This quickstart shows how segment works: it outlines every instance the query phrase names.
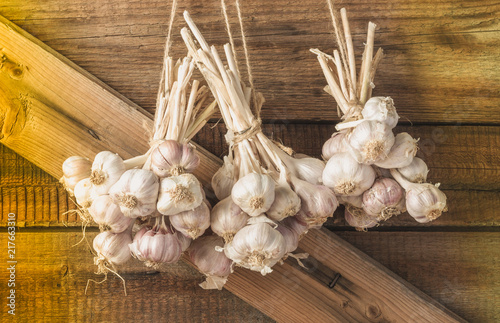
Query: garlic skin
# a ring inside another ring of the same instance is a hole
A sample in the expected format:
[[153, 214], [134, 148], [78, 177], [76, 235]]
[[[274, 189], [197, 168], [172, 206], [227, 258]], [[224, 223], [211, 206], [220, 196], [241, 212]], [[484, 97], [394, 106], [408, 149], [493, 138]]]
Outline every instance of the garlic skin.
[[235, 182], [233, 178], [234, 178], [234, 166], [228, 157], [224, 156], [223, 160], [224, 160], [222, 167], [213, 175], [211, 182], [212, 187], [215, 194], [218, 199], [222, 200], [231, 195], [231, 191], [233, 187]]
[[121, 175], [125, 172], [126, 168], [123, 159], [119, 156], [109, 151], [102, 151], [97, 154], [92, 165], [91, 171], [90, 180], [95, 190], [96, 194], [101, 195], [107, 194], [112, 185], [116, 183], [120, 179]]
[[245, 268], [255, 271], [259, 271], [263, 275], [272, 272], [271, 267], [275, 264], [285, 255], [287, 248], [286, 242], [281, 233], [266, 223], [261, 222], [255, 224], [249, 225], [237, 232], [232, 241], [226, 244], [224, 248], [224, 252], [226, 256], [237, 264]]
[[148, 227], [143, 227], [135, 236], [133, 242], [129, 245], [132, 256], [145, 263], [145, 265], [156, 269], [163, 263], [176, 263], [180, 258], [182, 254], [182, 245], [178, 238], [163, 222], [162, 225], [156, 225], [152, 228]]
[[158, 197], [157, 208], [160, 213], [164, 215], [172, 215], [197, 208], [203, 201], [203, 194], [201, 185], [194, 175], [187, 173], [177, 176], [173, 176], [161, 179], [160, 184], [160, 188]]
[[375, 163], [376, 166], [388, 169], [395, 168], [399, 168], [404, 167], [410, 165], [418, 150], [418, 144], [417, 146], [418, 139], [414, 139], [412, 136], [405, 132], [403, 132], [396, 135], [394, 144], [391, 149], [386, 159]]
[[93, 201], [91, 206], [88, 210], [94, 221], [98, 224], [101, 231], [109, 231], [113, 233], [119, 233], [123, 232], [129, 228], [135, 220], [133, 218], [125, 217], [121, 211], [119, 206], [115, 204], [109, 195], [103, 195], [98, 197]]
[[339, 131], [341, 132], [336, 132], [332, 134], [331, 138], [330, 138], [323, 144], [322, 151], [322, 156], [324, 160], [328, 160], [334, 155], [338, 153], [347, 152], [348, 150], [346, 140], [346, 136], [344, 131]]
[[113, 267], [115, 265], [120, 265], [126, 263], [131, 257], [130, 250], [128, 246], [132, 241], [132, 239], [129, 232], [127, 231], [120, 233], [113, 233], [109, 231], [104, 231], [96, 236], [93, 241], [93, 247], [97, 254], [97, 256], [94, 260], [95, 264], [98, 265], [98, 273], [102, 273], [107, 272], [106, 265], [109, 264]]
[[323, 172], [323, 184], [328, 187], [334, 190], [335, 194], [347, 196], [357, 196], [362, 194], [366, 190], [371, 187], [376, 177], [376, 174], [373, 168], [369, 165], [358, 163], [349, 153], [345, 152], [343, 153], [339, 153], [331, 157], [326, 166]]
[[289, 184], [285, 182], [277, 184], [275, 191], [275, 197], [273, 203], [269, 209], [266, 214], [269, 218], [275, 221], [280, 221], [289, 216], [293, 216], [299, 212], [301, 205], [301, 201], [299, 196], [291, 189]]
[[187, 250], [190, 246], [193, 240], [185, 235], [178, 231], [177, 230], [174, 234], [177, 238], [179, 241], [181, 245], [181, 251], [183, 252]]
[[144, 169], [132, 169], [126, 171], [114, 185], [109, 189], [109, 195], [120, 208], [124, 215], [131, 218], [136, 218], [140, 216], [146, 216], [154, 212], [156, 208], [156, 203], [158, 194], [159, 184], [157, 176], [151, 171]]
[[298, 235], [299, 239], [299, 240], [307, 233], [308, 229], [308, 225], [298, 220], [296, 216], [292, 216], [294, 217], [288, 217], [283, 220], [283, 221], [279, 222], [279, 225], [282, 225], [287, 227], [292, 230]]
[[193, 242], [192, 246], [189, 248], [188, 253], [190, 259], [199, 270], [207, 276], [205, 281], [199, 285], [204, 289], [216, 289], [221, 290], [226, 282], [228, 277], [233, 271], [233, 261], [226, 257], [224, 253], [216, 251], [216, 247], [220, 248], [224, 246], [224, 243], [220, 237], [215, 235], [201, 237]]
[[408, 213], [419, 223], [426, 223], [437, 219], [442, 213], [447, 211], [447, 200], [446, 195], [437, 187], [440, 186], [427, 183], [418, 184], [410, 182], [403, 178], [401, 174], [396, 169], [391, 169], [391, 173], [396, 180], [406, 191], [406, 208]]
[[253, 173], [249, 173], [237, 181], [234, 185], [231, 192], [231, 196], [235, 204], [236, 204], [245, 212], [250, 216], [258, 216], [268, 211], [274, 201], [275, 195], [275, 184], [273, 180], [269, 175]]
[[363, 206], [363, 195], [359, 195], [357, 196], [339, 196], [338, 199], [340, 203], [347, 206], [348, 205], [350, 205], [358, 208], [362, 208]]
[[287, 226], [282, 224], [280, 224], [276, 229], [277, 231], [281, 233], [285, 241], [286, 247], [286, 254], [290, 253], [296, 250], [298, 246], [299, 240], [299, 236], [296, 231], [295, 231]]
[[170, 222], [173, 227], [184, 235], [194, 240], [202, 235], [210, 226], [210, 211], [206, 203], [202, 202], [198, 207], [192, 210], [188, 210], [174, 215], [170, 215], [169, 218]]
[[362, 205], [363, 209], [368, 215], [376, 217], [380, 221], [389, 219], [390, 217], [398, 215], [405, 211], [405, 198], [404, 200], [405, 193], [401, 186], [394, 180], [389, 178], [378, 178], [370, 189], [364, 192]]
[[371, 216], [366, 213], [362, 208], [358, 208], [353, 206], [347, 206], [344, 213], [345, 219], [348, 224], [353, 227], [358, 231], [366, 231], [366, 229], [377, 226], [378, 225], [378, 221], [377, 217]]
[[295, 191], [301, 200], [301, 208], [299, 212], [296, 216], [298, 220], [307, 223], [309, 227], [321, 226], [327, 219], [327, 218], [332, 216], [339, 204], [334, 193], [329, 189], [322, 185], [315, 185], [299, 179], [292, 177], [292, 182]]
[[92, 163], [86, 158], [78, 156], [71, 156], [65, 160], [62, 166], [63, 176], [60, 181], [64, 186], [67, 191], [72, 195], [75, 187], [78, 182], [86, 178], [90, 177]]
[[215, 205], [211, 212], [210, 221], [210, 225], [213, 232], [219, 236], [223, 237], [223, 238], [226, 243], [231, 241], [236, 233], [246, 225], [250, 217], [237, 205], [233, 201], [231, 197], [227, 197]]
[[394, 106], [393, 98], [387, 97], [371, 97], [365, 104], [361, 113], [362, 113], [363, 119], [377, 121], [386, 124], [391, 130], [398, 124], [399, 117]]
[[421, 159], [417, 157], [414, 157], [411, 164], [407, 166], [398, 169], [399, 173], [406, 179], [411, 182], [416, 183], [421, 183], [426, 182], [429, 170], [425, 162]]
[[364, 120], [355, 127], [347, 136], [347, 140], [349, 151], [357, 162], [370, 165], [385, 159], [388, 155], [394, 143], [395, 138], [391, 128], [380, 122], [369, 120]]
[[186, 173], [191, 173], [199, 165], [200, 160], [193, 147], [188, 144], [182, 144], [174, 140], [165, 140], [154, 149], [151, 153], [151, 170], [160, 178], [171, 176], [177, 176]]
[[75, 186], [74, 191], [74, 195], [77, 203], [84, 209], [85, 209], [89, 208], [92, 204], [93, 200], [98, 196], [95, 192], [93, 185], [91, 183], [89, 177], [78, 182]]

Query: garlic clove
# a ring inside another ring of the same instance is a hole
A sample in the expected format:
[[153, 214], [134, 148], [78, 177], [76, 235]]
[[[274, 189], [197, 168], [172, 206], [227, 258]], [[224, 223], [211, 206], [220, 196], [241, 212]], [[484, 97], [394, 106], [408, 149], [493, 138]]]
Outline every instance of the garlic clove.
[[84, 209], [85, 209], [89, 208], [92, 204], [93, 200], [98, 196], [95, 192], [93, 185], [91, 183], [89, 178], [87, 178], [80, 181], [75, 185], [74, 194], [77, 203]]
[[418, 140], [413, 138], [412, 136], [405, 132], [396, 135], [394, 144], [391, 149], [387, 157], [383, 160], [375, 163], [376, 166], [381, 167], [387, 169], [404, 167], [410, 165], [417, 152], [418, 148], [417, 144]]
[[236, 204], [245, 212], [250, 216], [258, 216], [267, 211], [271, 206], [275, 197], [275, 184], [273, 179], [269, 175], [253, 173], [250, 173], [239, 179], [234, 185], [231, 192], [231, 196], [235, 204]]
[[63, 177], [61, 178], [61, 182], [68, 191], [72, 194], [75, 186], [78, 182], [86, 178], [90, 177], [92, 163], [86, 158], [78, 156], [72, 156], [65, 160], [62, 166], [63, 173]]
[[328, 160], [335, 154], [348, 151], [346, 140], [346, 133], [345, 131], [341, 131], [339, 132], [335, 132], [324, 144], [322, 148], [322, 156], [324, 160]]
[[232, 164], [227, 156], [225, 156], [223, 165], [213, 176], [211, 182], [213, 190], [218, 199], [222, 200], [231, 195], [231, 191], [235, 183], [233, 173], [234, 175], [234, 165]]
[[152, 151], [151, 156], [151, 170], [158, 176], [162, 178], [169, 176], [177, 176], [184, 173], [191, 173], [199, 165], [200, 160], [193, 147], [188, 144], [181, 144], [174, 140], [165, 140]]
[[156, 210], [156, 203], [158, 194], [159, 184], [157, 176], [151, 171], [144, 169], [131, 169], [124, 172], [120, 178], [109, 190], [109, 195], [120, 208], [124, 215], [131, 218], [135, 218], [149, 215]]
[[335, 194], [349, 196], [357, 196], [362, 194], [366, 190], [372, 186], [376, 176], [374, 169], [369, 165], [358, 163], [349, 153], [345, 152], [343, 153], [339, 153], [331, 157], [326, 166], [323, 172], [323, 181], [324, 185], [333, 189]]
[[103, 195], [96, 198], [88, 210], [94, 221], [98, 224], [101, 231], [109, 231], [115, 233], [119, 233], [123, 232], [129, 228], [135, 220], [129, 217], [125, 217], [121, 211], [119, 206], [115, 204], [109, 195]]
[[109, 151], [102, 151], [97, 154], [94, 159], [91, 170], [90, 181], [95, 189], [95, 192], [99, 195], [103, 195], [107, 194], [111, 186], [117, 182], [126, 169], [123, 159], [119, 156]]
[[132, 241], [131, 234], [127, 231], [120, 233], [113, 233], [109, 231], [104, 231], [96, 236], [93, 241], [93, 247], [97, 254], [98, 255], [94, 258], [94, 262], [98, 267], [97, 274], [105, 273], [109, 270], [108, 265], [114, 266], [126, 263], [131, 257], [130, 250], [128, 246]]
[[366, 213], [362, 208], [358, 208], [350, 205], [347, 205], [344, 213], [346, 222], [351, 226], [355, 228], [359, 231], [366, 231], [366, 229], [377, 226], [378, 225], [378, 221], [377, 217], [372, 216]]
[[404, 200], [405, 193], [403, 189], [395, 180], [388, 178], [379, 178], [374, 183], [372, 187], [363, 194], [363, 199], [362, 208], [368, 215], [376, 217], [380, 221], [389, 219], [390, 217], [398, 215], [405, 211], [405, 198]]
[[246, 225], [249, 217], [239, 206], [234, 203], [231, 197], [227, 197], [215, 205], [211, 212], [211, 216], [210, 223], [212, 231], [216, 234], [224, 238], [224, 242], [230, 242], [236, 233]]
[[365, 104], [362, 111], [363, 119], [377, 121], [385, 124], [391, 129], [395, 127], [398, 123], [399, 117], [394, 106], [393, 98], [387, 97], [371, 97]]
[[210, 211], [206, 203], [203, 202], [196, 208], [192, 210], [188, 210], [174, 215], [169, 215], [169, 220], [173, 227], [184, 235], [194, 240], [195, 239], [201, 236], [210, 225]]
[[425, 162], [421, 159], [417, 157], [414, 157], [411, 163], [407, 166], [398, 169], [399, 173], [406, 179], [411, 182], [416, 183], [421, 183], [426, 182], [429, 170]]
[[203, 194], [201, 185], [194, 175], [187, 173], [177, 176], [173, 176], [161, 179], [160, 185], [160, 189], [158, 197], [157, 208], [160, 213], [164, 215], [173, 215], [184, 211], [196, 209], [203, 201]]
[[284, 182], [276, 186], [275, 193], [275, 197], [273, 203], [269, 209], [266, 213], [269, 218], [275, 221], [280, 221], [287, 217], [296, 215], [300, 209], [301, 201], [299, 197], [290, 187], [288, 183]]
[[364, 120], [355, 127], [347, 136], [348, 149], [351, 154], [359, 163], [368, 164], [373, 164], [386, 158], [394, 143], [395, 138], [391, 128], [380, 122], [369, 120]]

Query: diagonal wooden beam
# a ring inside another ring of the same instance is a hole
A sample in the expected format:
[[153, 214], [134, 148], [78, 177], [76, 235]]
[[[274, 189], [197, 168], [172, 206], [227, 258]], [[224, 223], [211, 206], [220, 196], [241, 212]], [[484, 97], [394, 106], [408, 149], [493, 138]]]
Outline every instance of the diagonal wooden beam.
[[[55, 177], [61, 177], [61, 165], [68, 156], [77, 155], [92, 157], [99, 151], [111, 150], [126, 158], [144, 153], [148, 148], [147, 129], [151, 128], [152, 116], [133, 103], [114, 91], [97, 79], [4, 18], [0, 16], [0, 142], [17, 152]], [[231, 276], [226, 288], [258, 309], [278, 321], [289, 322], [369, 322], [374, 321], [462, 322], [463, 320], [378, 263], [327, 230], [310, 230], [299, 246], [312, 257], [307, 261], [309, 269], [305, 270], [288, 261], [281, 266], [275, 266], [274, 272], [264, 277], [257, 273], [239, 269]], [[202, 162], [196, 173], [205, 186], [209, 186], [211, 176], [221, 164], [219, 159], [199, 147]]]

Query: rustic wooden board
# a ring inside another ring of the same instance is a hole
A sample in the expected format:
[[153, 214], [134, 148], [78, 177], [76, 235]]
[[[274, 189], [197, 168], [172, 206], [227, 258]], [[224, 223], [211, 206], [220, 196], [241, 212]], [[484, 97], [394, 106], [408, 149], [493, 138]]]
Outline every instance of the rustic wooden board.
[[[369, 19], [378, 25], [374, 46], [382, 46], [386, 54], [376, 78], [375, 95], [389, 95], [393, 97], [402, 116], [414, 122], [459, 123], [491, 124], [500, 122], [500, 93], [497, 86], [500, 81], [497, 65], [500, 53], [499, 3], [493, 0], [456, 1], [452, 0], [425, 1], [419, 0], [385, 0], [376, 2], [363, 0], [340, 2], [348, 9], [356, 52], [360, 56], [366, 36], [366, 27]], [[49, 0], [42, 2], [34, 0], [5, 0], [0, 3], [0, 14], [13, 21], [111, 86], [149, 111], [153, 112], [168, 20], [170, 2], [158, 0], [136, 1], [111, 0], [104, 3], [98, 0]], [[332, 98], [322, 91], [325, 81], [315, 57], [308, 50], [313, 46], [330, 52], [334, 46], [331, 23], [325, 1], [278, 0], [274, 1], [253, 0], [242, 3], [242, 7], [256, 86], [268, 98], [262, 116], [268, 120], [337, 120]], [[178, 33], [182, 24], [181, 11], [188, 8], [206, 36], [212, 43], [221, 44], [227, 41], [218, 1], [184, 1], [179, 4], [174, 41], [174, 54], [184, 54], [185, 50]], [[231, 5], [228, 12], [235, 17], [235, 11]], [[238, 35], [235, 43], [241, 44]], [[233, 29], [238, 27], [233, 19]]]

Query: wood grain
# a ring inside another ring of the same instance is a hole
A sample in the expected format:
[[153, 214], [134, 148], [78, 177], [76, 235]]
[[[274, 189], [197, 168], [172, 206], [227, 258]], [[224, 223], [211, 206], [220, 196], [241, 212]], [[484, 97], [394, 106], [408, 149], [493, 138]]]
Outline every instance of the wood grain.
[[[393, 97], [402, 117], [413, 122], [491, 124], [500, 122], [500, 93], [497, 86], [500, 76], [496, 68], [500, 53], [499, 3], [493, 0], [456, 1], [452, 0], [425, 1], [419, 0], [364, 1], [343, 1], [337, 5], [347, 7], [357, 57], [361, 56], [368, 20], [378, 24], [375, 46], [384, 48], [386, 54], [376, 78], [375, 95], [388, 95]], [[110, 0], [105, 3], [98, 0], [76, 0], [69, 2], [61, 0], [34, 1], [3, 0], [0, 4], [0, 14], [13, 21], [112, 87], [152, 113], [154, 108], [164, 41], [167, 31], [170, 2], [157, 0], [137, 1]], [[256, 86], [267, 98], [262, 117], [267, 120], [337, 121], [333, 99], [321, 90], [326, 83], [316, 59], [308, 50], [313, 46], [329, 52], [335, 47], [332, 35], [332, 27], [325, 1], [278, 0], [274, 1], [254, 0], [245, 2], [242, 7]], [[183, 55], [186, 51], [178, 34], [183, 22], [180, 13], [187, 7], [210, 43], [221, 45], [227, 41], [218, 1], [184, 1], [180, 3], [174, 33], [174, 55]], [[229, 10], [241, 61], [243, 57], [234, 8], [230, 5]]]

